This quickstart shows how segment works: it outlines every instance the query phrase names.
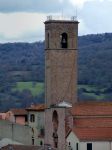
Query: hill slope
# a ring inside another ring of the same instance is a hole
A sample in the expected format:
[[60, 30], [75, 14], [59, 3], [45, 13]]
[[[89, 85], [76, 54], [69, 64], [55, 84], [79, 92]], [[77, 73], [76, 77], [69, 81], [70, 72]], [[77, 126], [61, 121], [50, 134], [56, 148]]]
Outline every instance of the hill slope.
[[[25, 107], [33, 102], [33, 103], [44, 102], [44, 90], [43, 86], [39, 87], [41, 92], [37, 91], [37, 95], [35, 91], [37, 87], [43, 84], [44, 80], [44, 42], [38, 42], [36, 43], [14, 43], [0, 44], [0, 110], [6, 110], [11, 107]], [[78, 95], [79, 93], [79, 99], [84, 100], [112, 100], [112, 70], [111, 72], [112, 64], [112, 33], [104, 33], [106, 34], [88, 35], [79, 37], [78, 63], [78, 76], [79, 90]], [[27, 88], [23, 88], [26, 86]], [[30, 82], [30, 87], [29, 85]]]

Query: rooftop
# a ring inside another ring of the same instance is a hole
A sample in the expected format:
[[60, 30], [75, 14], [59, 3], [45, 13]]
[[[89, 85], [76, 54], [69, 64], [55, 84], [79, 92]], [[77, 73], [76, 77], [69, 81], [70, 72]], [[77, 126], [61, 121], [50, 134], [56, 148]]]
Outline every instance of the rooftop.
[[20, 109], [14, 108], [10, 110], [14, 115], [27, 115], [27, 111], [25, 109], [21, 109], [20, 107]]
[[71, 108], [72, 106], [72, 104], [65, 101], [63, 101], [59, 103], [55, 106], [62, 107]]
[[28, 111], [44, 111], [46, 107], [45, 108], [45, 104], [33, 104], [28, 108], [25, 109]]
[[78, 102], [80, 103], [76, 103], [71, 109], [71, 112], [73, 116], [97, 116], [95, 115], [100, 116], [105, 116], [109, 115], [107, 116], [112, 116], [112, 102]]
[[79, 140], [84, 141], [107, 141], [112, 140], [112, 102], [80, 102], [78, 103], [77, 103], [70, 109], [72, 114], [74, 118], [73, 125], [74, 126], [72, 131], [73, 131], [78, 138]]
[[111, 128], [107, 127], [108, 128], [103, 128], [99, 127], [101, 128], [97, 128], [91, 127], [93, 128], [73, 128], [72, 132], [73, 131], [75, 133], [79, 140], [84, 141], [112, 141], [112, 126]]
[[60, 20], [67, 21], [65, 20], [70, 21], [77, 21], [77, 16], [70, 16], [72, 17], [68, 16], [64, 16], [62, 13], [62, 15], [58, 15], [52, 16], [54, 15], [47, 16], [47, 21], [55, 20], [59, 20], [62, 21]]

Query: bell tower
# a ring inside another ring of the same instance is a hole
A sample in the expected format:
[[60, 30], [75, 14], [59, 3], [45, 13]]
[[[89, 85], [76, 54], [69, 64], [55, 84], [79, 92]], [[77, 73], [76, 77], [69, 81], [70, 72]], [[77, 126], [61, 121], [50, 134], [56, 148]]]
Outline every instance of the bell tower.
[[46, 93], [45, 91], [46, 99], [46, 105], [48, 106], [53, 105], [62, 101], [65, 101], [70, 103], [73, 104], [77, 101], [77, 44], [78, 26], [78, 22], [73, 20], [54, 20], [50, 19], [45, 22], [45, 85]]
[[45, 99], [46, 107], [47, 107], [45, 111], [45, 143], [58, 150], [65, 150], [66, 148], [66, 143], [65, 139], [66, 135], [66, 127], [67, 109], [70, 103], [72, 105], [77, 102], [77, 48], [78, 26], [78, 21], [74, 20], [56, 20], [49, 17], [47, 21], [45, 21]]

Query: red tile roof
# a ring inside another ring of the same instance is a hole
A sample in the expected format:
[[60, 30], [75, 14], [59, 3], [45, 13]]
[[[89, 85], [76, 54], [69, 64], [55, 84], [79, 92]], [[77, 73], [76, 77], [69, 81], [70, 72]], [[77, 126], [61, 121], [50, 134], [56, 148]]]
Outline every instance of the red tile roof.
[[112, 116], [112, 102], [79, 102], [81, 103], [76, 103], [71, 109], [71, 111], [72, 115], [77, 116], [93, 116], [98, 115], [96, 116], [100, 115], [104, 115], [104, 116], [108, 115]]
[[106, 116], [108, 117], [94, 117], [90, 116], [92, 117], [80, 118], [74, 118], [73, 123], [75, 127], [112, 127], [112, 116], [110, 117]]
[[107, 141], [112, 140], [112, 102], [79, 102], [81, 103], [77, 103], [70, 109], [71, 113], [73, 116], [73, 131], [78, 138], [83, 141]]
[[35, 105], [36, 104], [32, 105], [28, 108], [25, 109], [28, 111], [44, 111], [46, 107], [45, 108], [45, 104], [37, 104]]
[[27, 115], [27, 111], [24, 109], [19, 109], [15, 108], [10, 110], [14, 115]]
[[112, 141], [112, 127], [110, 128], [73, 128], [73, 130], [72, 130], [78, 138], [79, 140], [84, 141]]

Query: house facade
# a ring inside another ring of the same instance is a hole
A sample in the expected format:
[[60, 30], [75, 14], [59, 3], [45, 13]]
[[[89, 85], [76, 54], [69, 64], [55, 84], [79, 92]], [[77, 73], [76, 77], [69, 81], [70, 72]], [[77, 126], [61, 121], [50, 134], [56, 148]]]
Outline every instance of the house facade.
[[75, 131], [71, 131], [67, 138], [67, 150], [112, 150], [112, 141], [110, 141], [105, 138], [105, 139], [103, 142], [101, 139], [97, 140], [92, 140], [92, 141], [88, 139], [89, 140], [82, 140], [78, 139], [78, 138], [74, 132]]
[[67, 136], [66, 140], [67, 142], [67, 149], [76, 150], [112, 150], [112, 102], [87, 102], [81, 103], [79, 102], [72, 107], [70, 111], [73, 118], [73, 127]]
[[40, 146], [44, 145], [44, 132], [45, 128], [44, 130], [45, 126], [45, 111], [44, 113], [45, 109], [45, 105], [43, 104], [40, 104], [36, 105], [30, 105], [32, 106], [26, 109], [28, 113], [28, 126], [31, 127], [32, 131], [32, 145], [40, 145]]
[[18, 108], [20, 109], [15, 108], [13, 109], [11, 109], [7, 112], [6, 113], [5, 120], [8, 120], [14, 123], [20, 124], [23, 125], [27, 125], [27, 119], [28, 115], [27, 117], [27, 111], [24, 109]]

